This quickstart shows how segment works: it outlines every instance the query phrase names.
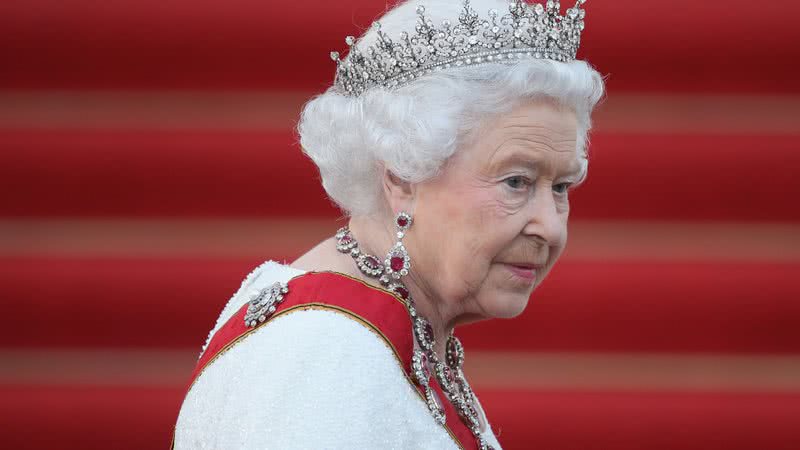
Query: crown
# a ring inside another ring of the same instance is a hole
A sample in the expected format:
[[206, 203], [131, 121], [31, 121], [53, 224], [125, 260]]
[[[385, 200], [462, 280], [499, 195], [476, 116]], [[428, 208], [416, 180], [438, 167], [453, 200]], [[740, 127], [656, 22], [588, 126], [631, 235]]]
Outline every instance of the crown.
[[463, 8], [455, 24], [445, 19], [438, 28], [425, 14], [424, 5], [417, 6], [417, 24], [413, 33], [402, 32], [397, 43], [382, 31], [380, 22], [374, 22], [372, 26], [377, 29], [377, 40], [363, 52], [354, 45], [356, 41], [353, 36], [347, 36], [345, 41], [349, 48], [348, 54], [342, 61], [338, 52], [331, 52], [331, 57], [337, 64], [334, 86], [344, 95], [356, 96], [375, 86], [391, 88], [403, 85], [421, 76], [439, 70], [485, 63], [512, 61], [529, 58], [544, 59], [566, 62], [575, 59], [584, 25], [585, 12], [581, 7], [587, 0], [577, 0], [574, 7], [567, 10], [565, 16], [560, 15], [559, 1], [548, 0], [545, 6], [539, 3], [529, 4], [521, 0], [512, 0], [509, 4], [508, 13], [500, 16], [497, 10], [490, 9], [486, 18], [482, 18], [470, 5], [470, 0], [464, 0]]

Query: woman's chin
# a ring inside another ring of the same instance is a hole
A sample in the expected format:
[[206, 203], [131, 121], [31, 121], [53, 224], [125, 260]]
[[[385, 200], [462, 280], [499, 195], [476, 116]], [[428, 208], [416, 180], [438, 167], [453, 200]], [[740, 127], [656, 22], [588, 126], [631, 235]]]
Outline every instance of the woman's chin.
[[522, 314], [528, 305], [529, 295], [521, 295], [518, 293], [513, 293], [503, 292], [496, 295], [488, 302], [484, 304], [484, 310], [490, 317], [488, 318], [510, 319], [514, 318]]

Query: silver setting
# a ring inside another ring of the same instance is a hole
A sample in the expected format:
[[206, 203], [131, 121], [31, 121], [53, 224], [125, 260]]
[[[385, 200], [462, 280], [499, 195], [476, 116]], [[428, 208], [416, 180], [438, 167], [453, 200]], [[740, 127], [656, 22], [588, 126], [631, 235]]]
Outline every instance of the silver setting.
[[417, 315], [414, 321], [414, 330], [417, 342], [423, 350], [429, 353], [429, 359], [434, 360], [430, 357], [430, 353], [433, 353], [434, 341], [433, 329], [429, 322], [421, 316]]
[[[398, 241], [389, 252], [384, 260], [384, 271], [388, 277], [399, 280], [401, 276], [407, 276], [411, 267], [410, 258], [406, 249], [402, 243], [402, 241]], [[395, 265], [395, 261], [402, 261], [398, 264], [399, 267]]]
[[426, 403], [433, 416], [434, 420], [440, 425], [444, 425], [446, 422], [446, 417], [444, 409], [440, 399], [433, 389], [428, 386], [424, 386]]
[[413, 219], [408, 213], [404, 212], [400, 212], [395, 218], [395, 222], [399, 232], [404, 232], [409, 229], [412, 224]]
[[344, 253], [348, 253], [352, 250], [357, 247], [357, 242], [352, 236], [348, 228], [347, 227], [343, 227], [336, 231], [335, 238], [337, 241], [337, 251]]
[[279, 305], [283, 302], [285, 294], [288, 294], [288, 285], [278, 282], [261, 289], [250, 297], [246, 313], [244, 317], [244, 321], [247, 326], [252, 328], [266, 321], [276, 310]]
[[448, 340], [446, 344], [446, 351], [445, 356], [448, 367], [449, 366], [452, 368], [459, 368], [463, 366], [464, 358], [464, 350], [462, 345], [459, 339], [455, 336], [451, 336]]
[[379, 277], [383, 275], [384, 269], [381, 261], [378, 257], [361, 252], [357, 242], [348, 227], [341, 227], [334, 236], [337, 242], [337, 250], [342, 253], [348, 253], [355, 259], [357, 266], [362, 273], [371, 277]]
[[387, 289], [400, 297], [405, 300], [410, 300], [410, 293], [406, 287], [402, 283], [398, 282], [387, 283]]
[[478, 446], [479, 450], [495, 450], [494, 447], [487, 443], [484, 437], [480, 436], [478, 439]]
[[428, 362], [426, 353], [416, 348], [412, 357], [411, 371], [417, 383], [423, 386], [429, 386], [430, 372], [428, 366]]
[[451, 401], [455, 401], [459, 397], [460, 392], [456, 383], [455, 376], [451, 368], [441, 361], [435, 364], [434, 371], [437, 380], [443, 391], [447, 394]]
[[380, 261], [377, 257], [370, 255], [361, 253], [361, 254], [357, 256], [356, 261], [357, 265], [361, 272], [367, 275], [374, 277], [378, 277], [383, 274], [384, 268]]
[[575, 59], [584, 27], [585, 10], [581, 8], [587, 0], [577, 0], [574, 7], [567, 9], [564, 17], [560, 13], [560, 1], [548, 0], [544, 6], [538, 3], [529, 4], [522, 0], [509, 1], [508, 13], [501, 16], [493, 8], [482, 18], [470, 5], [470, 0], [464, 0], [462, 10], [456, 21], [444, 20], [438, 27], [425, 14], [425, 6], [417, 6], [418, 17], [415, 32], [401, 32], [395, 41], [380, 30], [380, 22], [373, 22], [379, 39], [363, 51], [355, 46], [356, 39], [348, 35], [345, 41], [349, 48], [348, 56], [341, 60], [338, 52], [331, 52], [331, 58], [337, 65], [334, 85], [344, 95], [356, 96], [373, 87], [396, 88], [434, 71], [479, 64], [501, 62], [512, 62], [522, 59], [547, 59], [566, 63]]

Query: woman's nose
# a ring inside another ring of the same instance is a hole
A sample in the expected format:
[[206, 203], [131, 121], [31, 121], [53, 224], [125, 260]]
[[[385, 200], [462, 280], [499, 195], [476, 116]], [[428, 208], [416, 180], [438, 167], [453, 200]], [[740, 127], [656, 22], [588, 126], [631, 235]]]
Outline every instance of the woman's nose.
[[535, 236], [544, 241], [549, 245], [554, 245], [560, 243], [563, 238], [565, 227], [565, 213], [560, 212], [552, 190], [549, 186], [546, 188], [537, 188], [530, 205], [528, 221], [523, 232], [527, 235]]

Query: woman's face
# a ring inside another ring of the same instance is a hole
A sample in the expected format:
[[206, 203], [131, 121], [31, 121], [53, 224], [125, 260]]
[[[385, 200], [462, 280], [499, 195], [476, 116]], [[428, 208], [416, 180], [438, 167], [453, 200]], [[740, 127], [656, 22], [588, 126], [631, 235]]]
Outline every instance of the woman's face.
[[465, 322], [485, 318], [509, 318], [520, 314], [525, 308], [532, 292], [550, 271], [566, 245], [569, 208], [568, 187], [581, 179], [581, 168], [576, 149], [577, 120], [574, 111], [563, 111], [546, 101], [531, 101], [485, 123], [472, 143], [462, 148], [449, 160], [439, 177], [417, 185], [414, 224], [404, 241], [412, 258], [412, 274], [420, 288], [447, 303], [446, 307], [457, 311]]

